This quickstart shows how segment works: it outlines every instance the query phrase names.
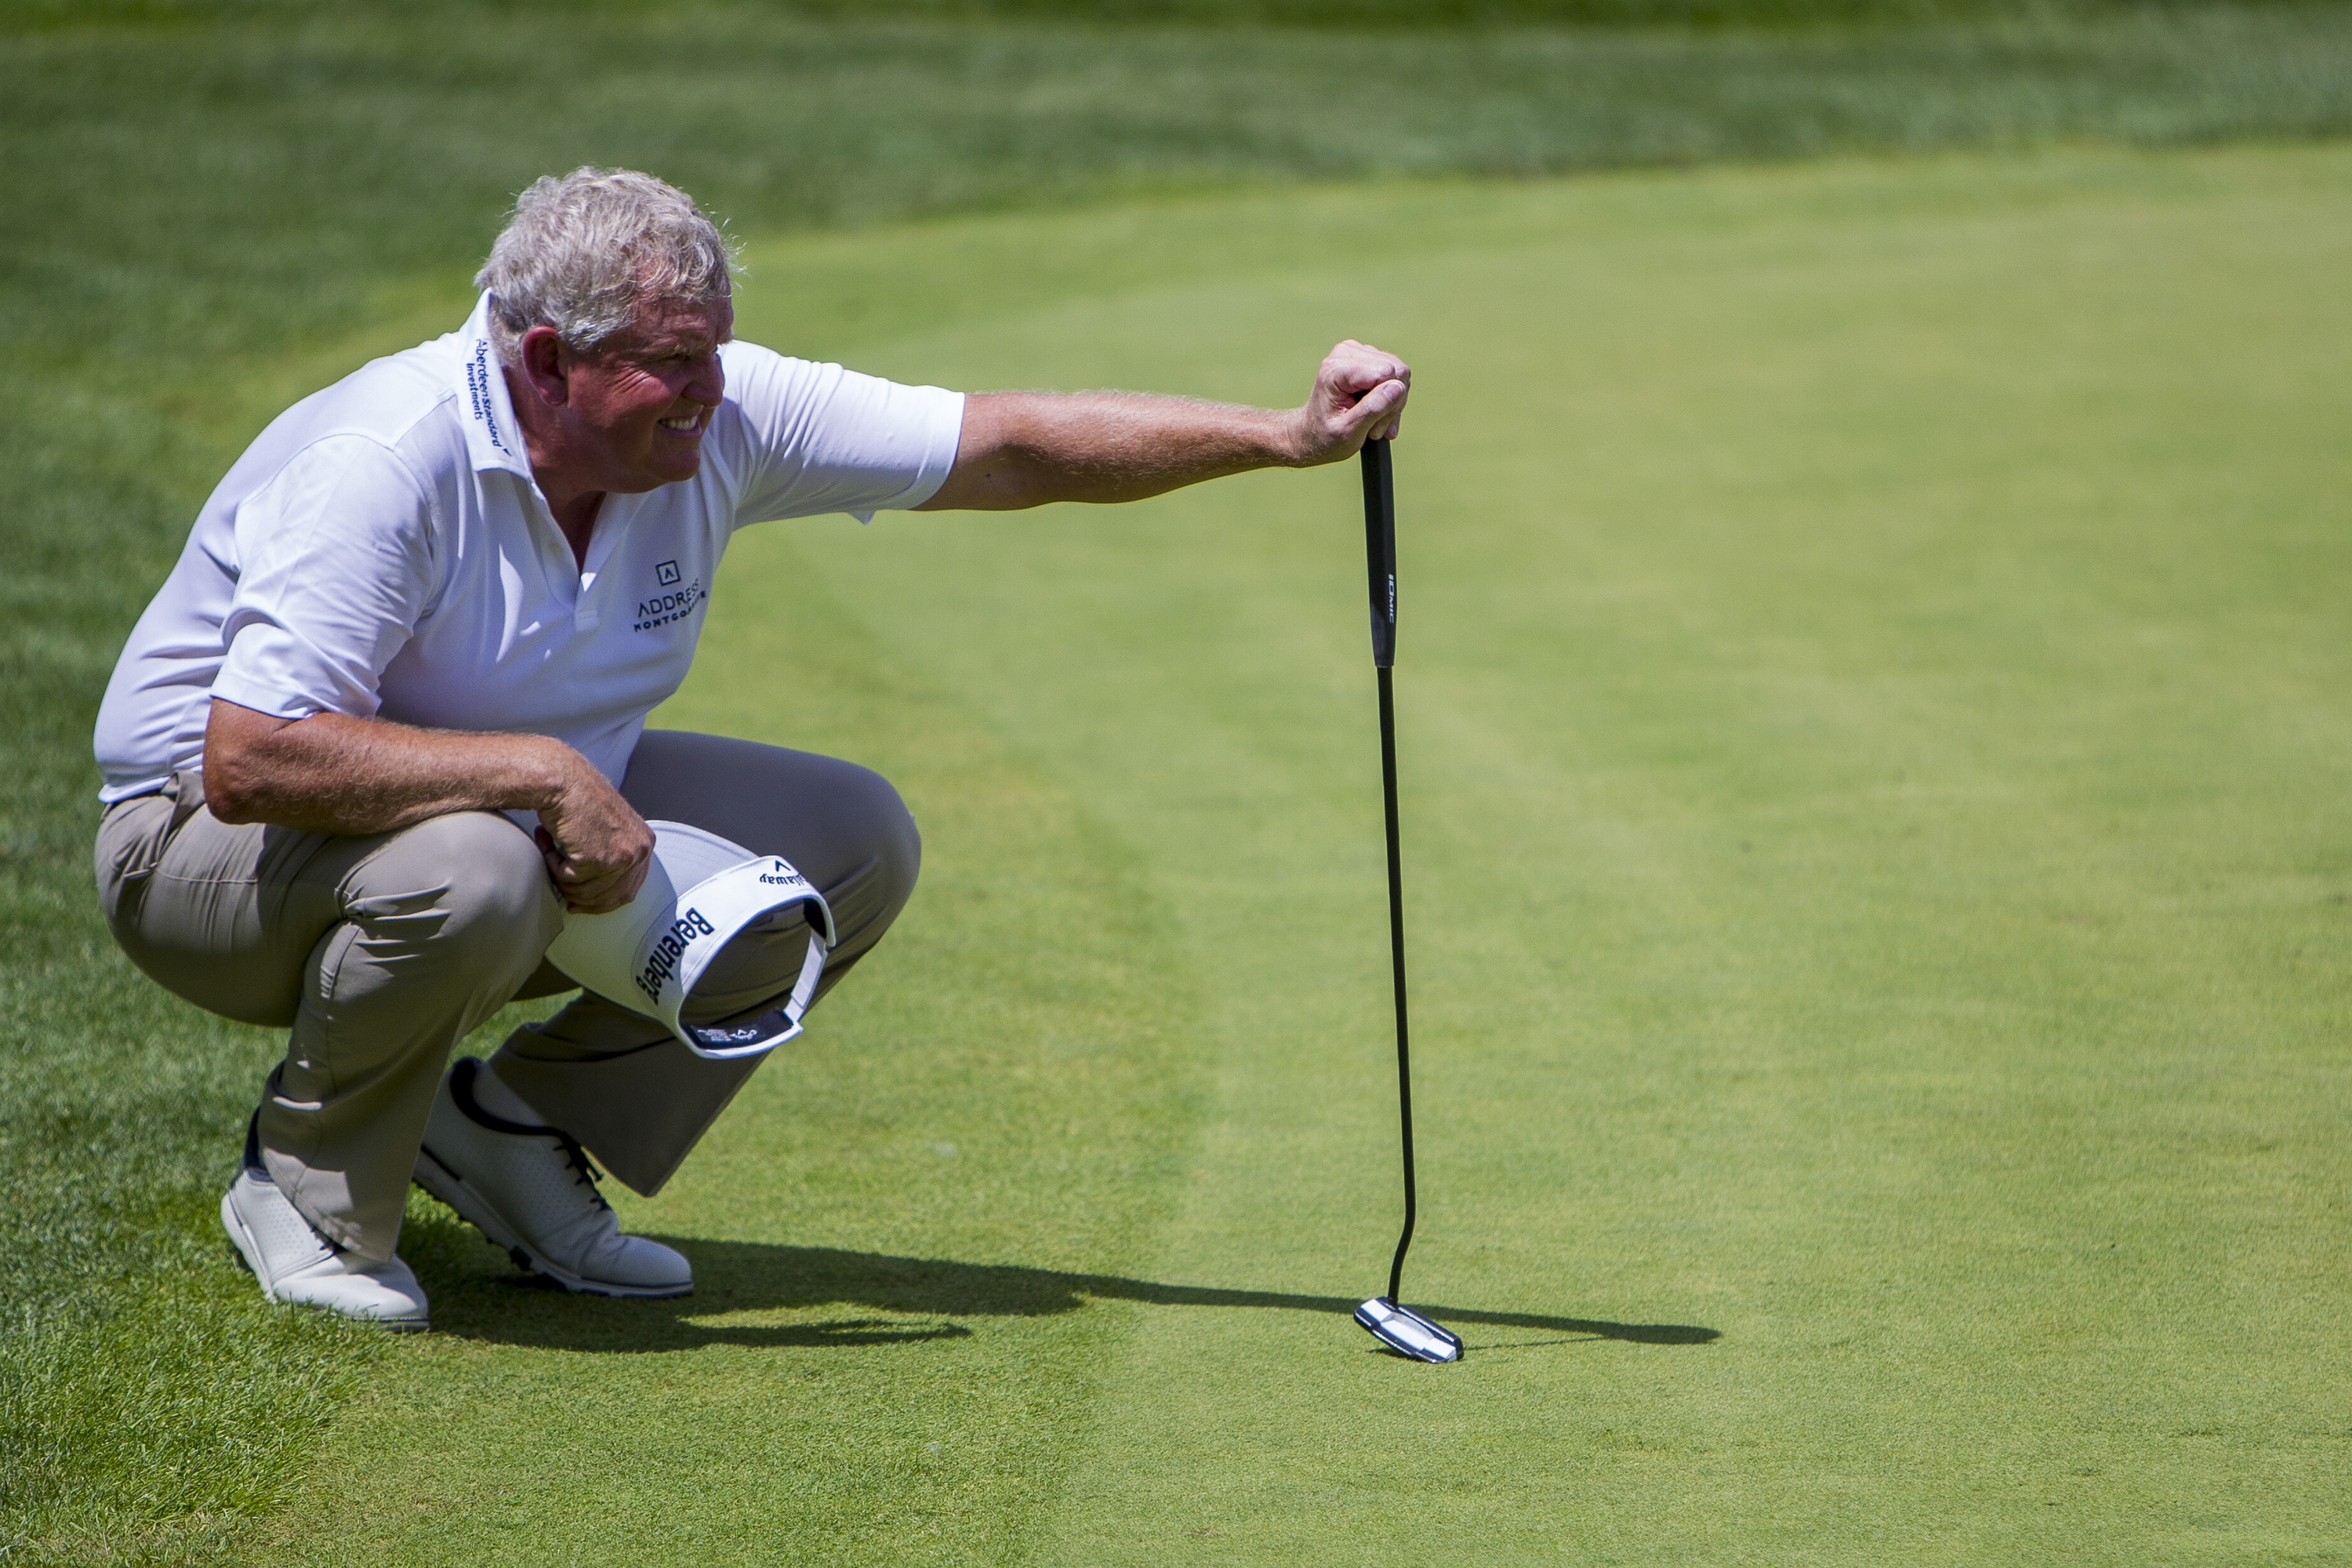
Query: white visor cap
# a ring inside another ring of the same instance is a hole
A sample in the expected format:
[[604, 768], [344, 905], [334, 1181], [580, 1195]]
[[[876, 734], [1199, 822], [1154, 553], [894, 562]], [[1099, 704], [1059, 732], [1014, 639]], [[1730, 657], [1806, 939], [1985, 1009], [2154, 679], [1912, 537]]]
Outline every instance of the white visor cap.
[[[761, 856], [707, 831], [676, 822], [650, 821], [656, 843], [646, 880], [631, 904], [598, 916], [571, 913], [547, 955], [569, 978], [612, 1002], [665, 1025], [681, 1043], [701, 1057], [722, 1059], [759, 1055], [798, 1035], [836, 934], [830, 907], [814, 886], [781, 856]], [[683, 1022], [681, 1014], [712, 960], [735, 938], [795, 904], [803, 905], [811, 935], [799, 977], [787, 999], [754, 1018], [730, 1026], [702, 1026]]]

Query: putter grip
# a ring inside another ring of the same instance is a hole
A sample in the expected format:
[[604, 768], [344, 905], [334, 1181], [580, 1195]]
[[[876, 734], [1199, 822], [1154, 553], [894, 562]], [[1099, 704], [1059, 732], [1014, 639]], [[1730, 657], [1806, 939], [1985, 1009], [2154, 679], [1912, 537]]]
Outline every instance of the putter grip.
[[1389, 440], [1377, 439], [1365, 442], [1360, 453], [1364, 500], [1371, 638], [1376, 668], [1392, 668], [1396, 630], [1396, 563], [1392, 472]]

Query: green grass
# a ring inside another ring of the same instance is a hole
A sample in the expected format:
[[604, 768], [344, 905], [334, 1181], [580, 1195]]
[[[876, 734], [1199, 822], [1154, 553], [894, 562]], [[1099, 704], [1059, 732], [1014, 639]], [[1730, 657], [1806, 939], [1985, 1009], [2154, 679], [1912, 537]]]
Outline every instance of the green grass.
[[[1825, 30], [2109, 17], [2137, 13], [2160, 16], [2182, 9], [2179, 0], [793, 0], [790, 5], [770, 2], [761, 7], [770, 16], [860, 22], [892, 19], [1040, 22], [1120, 27], [1166, 26], [1335, 29], [1394, 28], [1431, 34], [1467, 27], [1535, 26], [1769, 31]], [[281, 25], [362, 15], [379, 6], [381, 0], [14, 0], [0, 23], [28, 33], [110, 24], [186, 26], [232, 20]], [[418, 0], [404, 9], [447, 19], [510, 16], [541, 8], [535, 0]], [[574, 0], [570, 14], [612, 16], [646, 11], [641, 0]], [[660, 26], [675, 32], [681, 8], [662, 8]], [[2220, 0], [2252, 8], [2278, 5], [2282, 0]]]
[[[394, 1557], [475, 1562], [499, 1539], [610, 1560], [1328, 1558], [1333, 1542], [1419, 1543], [1424, 1557], [2310, 1559], [2346, 1555], [2341, 1352], [2323, 1331], [2344, 1306], [2340, 550], [2345, 158], [2336, 152], [1908, 163], [1583, 182], [1440, 182], [1171, 201], [1168, 192], [1319, 175], [1512, 173], [1821, 152], [2325, 133], [2348, 118], [2352, 11], [2097, 15], [1853, 35], [1311, 35], [842, 18], [336, 11], [296, 27], [231, 16], [0, 36], [0, 395], [16, 437], [0, 450], [0, 740], [13, 789], [0, 820], [0, 1510], [9, 1561], [298, 1561], [373, 1541]], [[1390, 1226], [1375, 805], [1345, 477], [1253, 479], [1125, 514], [805, 524], [746, 540], [679, 720], [835, 749], [887, 768], [926, 823], [926, 886], [905, 927], [641, 1224], [689, 1240], [706, 1289], [673, 1308], [572, 1302], [508, 1287], [488, 1251], [425, 1205], [412, 1243], [446, 1333], [400, 1347], [267, 1310], [227, 1261], [210, 1212], [272, 1040], [194, 1014], [128, 970], [89, 908], [88, 721], [120, 640], [237, 446], [291, 396], [449, 323], [508, 191], [587, 157], [658, 166], [757, 235], [1146, 191], [1117, 206], [759, 240], [744, 306], [763, 340], [955, 384], [1140, 384], [1278, 401], [1339, 331], [1391, 336], [1427, 378], [1407, 448], [1407, 840], [1426, 1058], [1431, 1220], [1412, 1276], [1486, 1347], [1449, 1383], [1400, 1382], [1328, 1309], [1376, 1283]], [[1403, 130], [1372, 146], [1328, 104], [1370, 76]], [[583, 83], [593, 117], [510, 75], [504, 47]]]
[[[2352, 153], [2322, 152], [1856, 166], [1553, 185], [1406, 187], [914, 228], [856, 242], [887, 274], [938, 287], [1100, 250], [1155, 256], [1159, 276], [1043, 303], [972, 289], [956, 323], [824, 340], [894, 374], [961, 384], [1137, 383], [1271, 402], [1347, 328], [1414, 354], [1423, 398], [1400, 456], [1405, 626], [1400, 680], [1428, 1216], [1410, 1278], [1471, 1340], [1465, 1366], [1420, 1370], [1371, 1354], [1340, 1311], [1381, 1279], [1394, 1216], [1377, 794], [1350, 473], [1258, 476], [1122, 512], [807, 521], [747, 537], [722, 577], [703, 659], [668, 721], [848, 752], [898, 777], [928, 830], [930, 883], [852, 1002], [755, 1082], [669, 1195], [628, 1213], [699, 1257], [706, 1288], [689, 1302], [618, 1307], [516, 1292], [489, 1249], [433, 1221], [425, 1256], [445, 1332], [396, 1351], [257, 1556], [465, 1563], [501, 1540], [593, 1560], [906, 1562], [2333, 1562], [2352, 1555], [2343, 1313], [2352, 1294], [2347, 668], [2342, 268], [2352, 252]], [[745, 331], [789, 340], [851, 242], [760, 247]]]

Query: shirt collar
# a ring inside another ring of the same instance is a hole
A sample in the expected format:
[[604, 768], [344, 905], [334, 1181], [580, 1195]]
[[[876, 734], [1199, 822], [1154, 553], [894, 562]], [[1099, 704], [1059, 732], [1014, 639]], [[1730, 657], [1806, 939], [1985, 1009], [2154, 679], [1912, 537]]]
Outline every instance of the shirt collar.
[[488, 319], [490, 294], [485, 290], [458, 335], [461, 352], [456, 387], [464, 415], [470, 457], [475, 469], [503, 468], [530, 479], [531, 470], [524, 440], [514, 415], [509, 392], [496, 349], [490, 340]]

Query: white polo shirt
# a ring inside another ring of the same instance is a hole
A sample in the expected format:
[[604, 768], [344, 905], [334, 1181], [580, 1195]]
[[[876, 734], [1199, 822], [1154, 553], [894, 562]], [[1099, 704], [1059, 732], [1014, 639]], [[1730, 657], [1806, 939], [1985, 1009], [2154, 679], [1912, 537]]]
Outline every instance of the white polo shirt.
[[681, 684], [694, 654], [716, 570], [734, 529], [756, 521], [844, 510], [860, 518], [927, 500], [949, 475], [961, 426], [962, 395], [934, 387], [909, 387], [738, 342], [723, 346], [726, 394], [704, 437], [698, 475], [643, 494], [606, 497], [581, 565], [535, 483], [486, 325], [487, 296], [460, 331], [373, 363], [281, 414], [248, 448], [204, 506], [178, 563], [131, 633], [100, 709], [94, 742], [108, 803], [155, 790], [179, 770], [198, 769], [212, 697], [289, 720], [329, 711], [446, 729], [532, 732], [564, 740], [617, 784], [649, 711]]

